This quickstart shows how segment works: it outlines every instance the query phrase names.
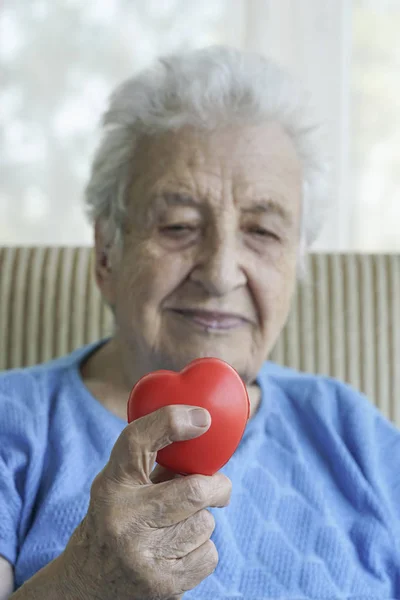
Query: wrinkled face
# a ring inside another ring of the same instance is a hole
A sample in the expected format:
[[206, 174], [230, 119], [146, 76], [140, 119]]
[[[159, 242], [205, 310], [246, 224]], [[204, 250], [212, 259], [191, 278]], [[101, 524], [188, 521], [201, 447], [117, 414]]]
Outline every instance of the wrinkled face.
[[99, 282], [105, 297], [114, 308], [119, 341], [142, 371], [164, 368], [179, 370], [195, 357], [214, 356], [229, 362], [247, 382], [251, 382], [274, 344], [286, 321], [295, 284], [300, 225], [301, 165], [292, 141], [277, 123], [266, 123], [255, 127], [236, 127], [210, 132], [188, 128], [142, 139], [136, 151], [124, 245], [119, 262], [113, 265], [109, 275]]

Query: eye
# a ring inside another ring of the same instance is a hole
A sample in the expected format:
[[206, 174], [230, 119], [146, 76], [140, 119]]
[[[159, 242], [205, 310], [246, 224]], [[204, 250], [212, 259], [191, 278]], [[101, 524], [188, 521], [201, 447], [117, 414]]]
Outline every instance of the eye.
[[263, 238], [269, 238], [273, 239], [277, 241], [281, 241], [280, 240], [279, 236], [272, 231], [259, 226], [253, 226], [248, 229], [248, 232], [258, 237]]
[[192, 228], [188, 225], [184, 224], [172, 224], [174, 225], [169, 225], [162, 228], [163, 230], [174, 231], [178, 231], [187, 229], [191, 229]]
[[183, 223], [175, 223], [177, 224], [172, 224], [160, 227], [160, 232], [170, 236], [177, 237], [181, 237], [187, 234], [193, 233], [197, 228], [196, 226]]

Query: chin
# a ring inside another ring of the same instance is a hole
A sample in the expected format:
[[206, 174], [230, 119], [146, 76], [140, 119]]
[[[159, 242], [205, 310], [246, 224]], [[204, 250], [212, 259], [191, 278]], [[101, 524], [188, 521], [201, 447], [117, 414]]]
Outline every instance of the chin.
[[176, 371], [180, 371], [188, 364], [192, 361], [198, 358], [211, 357], [217, 358], [226, 362], [232, 366], [246, 383], [253, 381], [258, 371], [253, 365], [249, 364], [253, 362], [250, 358], [251, 355], [250, 348], [247, 352], [242, 346], [240, 356], [232, 345], [217, 343], [210, 342], [205, 344], [195, 344], [191, 345], [185, 344], [179, 346], [177, 344], [173, 350], [171, 347], [170, 351], [162, 354], [161, 360], [157, 361], [160, 365], [158, 368]]

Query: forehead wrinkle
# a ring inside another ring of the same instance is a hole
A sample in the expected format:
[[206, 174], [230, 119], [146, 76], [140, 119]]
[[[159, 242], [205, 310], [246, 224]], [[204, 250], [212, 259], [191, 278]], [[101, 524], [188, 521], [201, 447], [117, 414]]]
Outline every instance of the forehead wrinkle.
[[162, 204], [168, 207], [171, 206], [190, 206], [198, 208], [200, 203], [196, 196], [189, 193], [181, 192], [167, 191], [163, 191], [155, 196], [151, 202], [151, 204], [159, 205]]

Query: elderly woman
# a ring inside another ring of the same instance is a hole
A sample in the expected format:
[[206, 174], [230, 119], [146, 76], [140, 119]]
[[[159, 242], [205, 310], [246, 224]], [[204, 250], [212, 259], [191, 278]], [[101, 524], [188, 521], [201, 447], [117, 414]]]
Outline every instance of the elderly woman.
[[[345, 385], [331, 379], [298, 373], [265, 361], [286, 322], [303, 254], [316, 234], [327, 193], [327, 170], [312, 109], [285, 73], [261, 57], [225, 48], [213, 48], [169, 57], [117, 88], [104, 119], [105, 133], [97, 153], [87, 189], [87, 204], [95, 226], [96, 280], [116, 319], [114, 336], [44, 365], [6, 373], [0, 379], [0, 597], [18, 600], [110, 600], [187, 598], [400, 599], [400, 433], [366, 399]], [[201, 436], [211, 424], [208, 411], [188, 405], [169, 405], [126, 426], [126, 405], [130, 390], [140, 377], [156, 369], [180, 370], [195, 357], [219, 357], [234, 366], [248, 388], [252, 411], [241, 443], [228, 464], [215, 476], [193, 475], [179, 477], [159, 466], [153, 471], [156, 452], [171, 443]]]

